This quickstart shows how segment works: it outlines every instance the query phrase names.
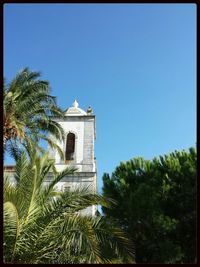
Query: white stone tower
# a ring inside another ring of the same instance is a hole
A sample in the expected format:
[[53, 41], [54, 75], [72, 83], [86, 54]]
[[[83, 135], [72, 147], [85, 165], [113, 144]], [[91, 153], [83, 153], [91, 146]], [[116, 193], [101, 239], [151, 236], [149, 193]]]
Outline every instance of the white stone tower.
[[[57, 140], [53, 141], [62, 148], [65, 156], [65, 160], [61, 160], [61, 159], [57, 151], [53, 149], [49, 150], [49, 157], [55, 160], [55, 166], [58, 171], [62, 170], [68, 166], [75, 166], [78, 170], [74, 174], [70, 176], [66, 176], [58, 185], [58, 190], [73, 190], [74, 188], [86, 186], [93, 192], [96, 193], [97, 191], [97, 184], [96, 161], [94, 155], [94, 142], [96, 135], [95, 114], [94, 116], [92, 110], [89, 106], [87, 112], [79, 108], [76, 99], [71, 106], [67, 109], [65, 113], [65, 117], [63, 119], [57, 118], [53, 118], [63, 127], [65, 134], [65, 139], [62, 143]], [[94, 206], [87, 209], [86, 213], [94, 215], [98, 207]]]

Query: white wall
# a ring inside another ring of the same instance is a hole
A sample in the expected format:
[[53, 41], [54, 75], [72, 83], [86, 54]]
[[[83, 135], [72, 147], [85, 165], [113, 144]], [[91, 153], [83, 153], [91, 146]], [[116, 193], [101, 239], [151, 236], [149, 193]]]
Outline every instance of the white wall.
[[[75, 150], [76, 156], [76, 163], [82, 163], [83, 159], [83, 148], [84, 130], [84, 121], [72, 121], [74, 122], [68, 121], [61, 121], [60, 124], [63, 128], [65, 132], [66, 137], [67, 137], [67, 133], [71, 131], [71, 132], [75, 134], [76, 138]], [[58, 164], [61, 162], [60, 157], [57, 151], [55, 153], [55, 163]], [[66, 138], [64, 144], [57, 141], [57, 143], [65, 152], [66, 144]]]

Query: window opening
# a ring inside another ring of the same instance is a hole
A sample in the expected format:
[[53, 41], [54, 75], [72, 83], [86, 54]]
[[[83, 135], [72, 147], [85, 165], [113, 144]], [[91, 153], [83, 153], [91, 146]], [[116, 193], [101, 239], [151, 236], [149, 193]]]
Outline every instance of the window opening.
[[71, 133], [70, 132], [67, 136], [66, 148], [65, 159], [68, 160], [72, 160], [74, 159], [75, 143], [75, 134]]
[[67, 185], [63, 185], [62, 187], [62, 191], [65, 192], [66, 191], [70, 191], [70, 186]]

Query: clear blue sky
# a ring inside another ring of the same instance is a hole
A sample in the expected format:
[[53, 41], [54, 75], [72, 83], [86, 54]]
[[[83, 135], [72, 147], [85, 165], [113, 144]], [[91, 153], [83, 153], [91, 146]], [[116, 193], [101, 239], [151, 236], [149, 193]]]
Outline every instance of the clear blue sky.
[[[9, 83], [19, 70], [26, 66], [33, 70], [41, 71], [43, 79], [49, 80], [52, 90], [52, 94], [57, 97], [57, 102], [63, 109], [70, 106], [76, 98], [81, 108], [86, 109], [91, 104], [96, 116], [97, 139], [95, 145], [95, 154], [97, 159], [99, 192], [101, 192], [102, 182], [102, 176], [104, 172], [111, 173], [120, 162], [139, 156], [149, 159], [176, 150], [187, 149], [196, 144], [196, 4], [5, 4], [4, 9], [4, 75]], [[7, 163], [11, 163], [11, 159], [7, 158]]]

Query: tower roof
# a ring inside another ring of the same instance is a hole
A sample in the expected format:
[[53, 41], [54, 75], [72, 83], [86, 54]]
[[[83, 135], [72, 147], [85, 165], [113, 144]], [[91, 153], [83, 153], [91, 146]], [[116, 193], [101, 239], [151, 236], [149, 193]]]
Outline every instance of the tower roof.
[[77, 101], [75, 99], [71, 107], [68, 108], [65, 113], [65, 116], [83, 116], [88, 114], [85, 112], [85, 111], [78, 107], [79, 105]]

